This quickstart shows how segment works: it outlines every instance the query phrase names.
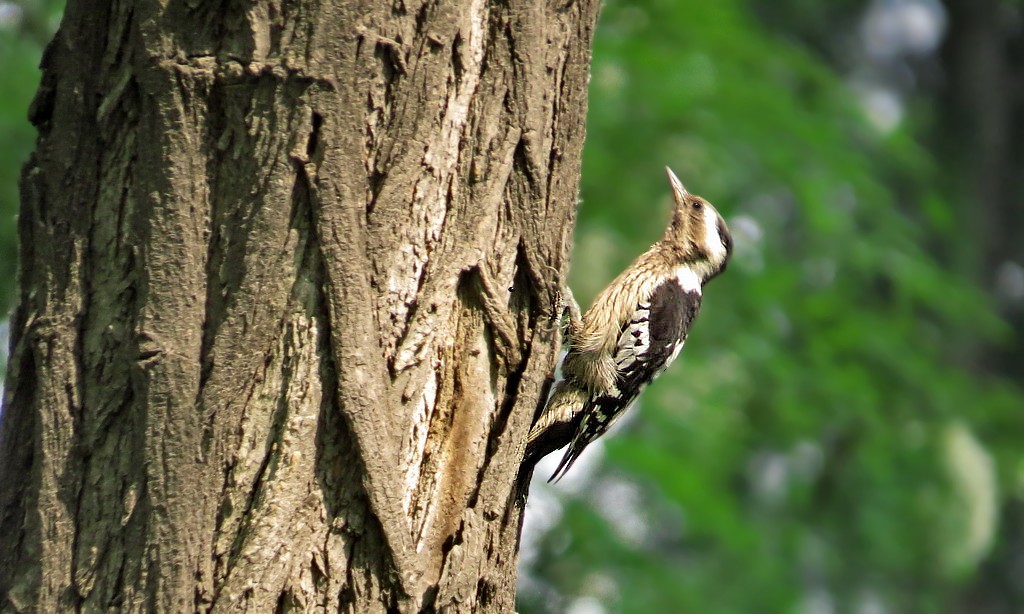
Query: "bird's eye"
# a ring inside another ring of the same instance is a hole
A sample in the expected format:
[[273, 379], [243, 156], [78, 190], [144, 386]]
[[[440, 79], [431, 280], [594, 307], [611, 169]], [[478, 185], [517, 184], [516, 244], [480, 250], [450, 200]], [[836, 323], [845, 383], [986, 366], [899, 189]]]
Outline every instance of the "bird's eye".
[[703, 204], [699, 201], [694, 201], [693, 204], [693, 208], [696, 210], [700, 210], [703, 208]]

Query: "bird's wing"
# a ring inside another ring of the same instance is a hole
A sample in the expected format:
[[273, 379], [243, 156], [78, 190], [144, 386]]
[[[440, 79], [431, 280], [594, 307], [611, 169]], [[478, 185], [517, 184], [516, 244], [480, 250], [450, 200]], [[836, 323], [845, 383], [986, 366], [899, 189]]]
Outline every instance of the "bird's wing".
[[649, 300], [640, 302], [629, 320], [622, 328], [614, 354], [614, 358], [618, 372], [617, 387], [626, 395], [633, 389], [637, 393], [671, 364], [680, 352], [701, 304], [701, 295], [699, 291], [685, 290], [673, 277], [654, 288]]

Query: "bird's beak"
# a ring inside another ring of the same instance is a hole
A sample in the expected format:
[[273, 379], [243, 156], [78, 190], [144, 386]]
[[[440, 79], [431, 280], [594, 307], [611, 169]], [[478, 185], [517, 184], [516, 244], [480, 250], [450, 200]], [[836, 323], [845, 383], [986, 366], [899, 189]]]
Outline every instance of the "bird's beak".
[[675, 200], [680, 204], [684, 202], [689, 193], [678, 178], [670, 168], [666, 166], [665, 168], [670, 182]]

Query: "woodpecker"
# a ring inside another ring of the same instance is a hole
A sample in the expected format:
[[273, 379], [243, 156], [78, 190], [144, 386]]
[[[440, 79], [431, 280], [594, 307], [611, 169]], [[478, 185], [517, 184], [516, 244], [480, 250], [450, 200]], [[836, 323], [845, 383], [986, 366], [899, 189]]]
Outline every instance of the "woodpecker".
[[707, 200], [689, 193], [670, 168], [666, 168], [675, 204], [671, 222], [661, 239], [639, 257], [594, 299], [593, 305], [581, 316], [570, 291], [566, 291], [567, 331], [568, 350], [562, 364], [563, 380], [559, 382], [529, 436], [527, 458], [538, 459], [571, 438], [567, 451], [549, 481], [563, 477], [589, 444], [608, 430], [644, 389], [678, 357], [700, 307], [704, 284], [725, 270], [732, 251], [732, 238], [721, 215]]

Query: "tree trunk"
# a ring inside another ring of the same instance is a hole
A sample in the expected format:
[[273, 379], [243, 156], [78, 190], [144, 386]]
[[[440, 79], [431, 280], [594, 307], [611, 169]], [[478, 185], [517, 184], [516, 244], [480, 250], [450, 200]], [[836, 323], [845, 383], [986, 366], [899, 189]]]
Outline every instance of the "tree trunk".
[[[1023, 12], [1003, 0], [944, 0], [952, 26], [945, 40], [941, 55], [944, 80], [937, 94], [938, 120], [931, 141], [958, 172], [952, 175], [961, 183], [947, 186], [954, 196], [967, 202], [958, 221], [963, 246], [943, 246], [943, 250], [960, 250], [965, 274], [979, 281], [996, 300], [1001, 316], [1010, 324], [1018, 338], [1024, 334], [1024, 303], [1014, 290], [1008, 293], [1000, 277], [1024, 264], [1024, 208], [1020, 207], [1024, 184], [1020, 169], [1024, 161], [1024, 66], [1018, 60], [1024, 48], [1024, 38], [1018, 25]], [[995, 372], [1015, 381], [1024, 377], [1024, 344], [1007, 344], [1003, 347], [982, 346], [970, 331], [965, 346], [979, 370]]]
[[556, 358], [555, 296], [565, 270], [576, 201], [596, 0], [552, 2], [298, 0], [250, 3], [184, 1], [84, 3], [73, 0], [43, 60], [44, 79], [30, 116], [41, 136], [22, 178], [20, 290], [0, 439], [0, 584], [3, 610], [304, 611], [512, 611], [521, 501], [513, 493], [526, 436]]
[[[949, 186], [953, 194], [967, 203], [958, 222], [963, 238], [961, 251], [972, 255], [964, 269], [966, 274], [979, 281], [991, 294], [1002, 318], [1011, 326], [1010, 339], [1024, 339], [1024, 304], [1015, 278], [1024, 262], [1024, 209], [1021, 205], [1024, 186], [1024, 68], [1019, 59], [1024, 51], [1024, 34], [1019, 26], [1022, 15], [1020, 6], [998, 0], [944, 0], [951, 26], [942, 50], [943, 86], [938, 93], [938, 116], [932, 140], [963, 183]], [[1024, 602], [1024, 588], [1020, 581], [1020, 554], [1024, 545], [1024, 499], [1016, 489], [1005, 494], [999, 514], [999, 537], [979, 569], [961, 591], [962, 610], [995, 614], [1020, 612], [1020, 604]], [[975, 330], [966, 332], [963, 353], [971, 358], [977, 371], [1002, 375], [1009, 381], [1024, 382], [1024, 344], [1011, 342], [998, 346], [977, 341]]]

